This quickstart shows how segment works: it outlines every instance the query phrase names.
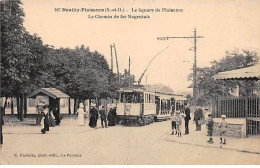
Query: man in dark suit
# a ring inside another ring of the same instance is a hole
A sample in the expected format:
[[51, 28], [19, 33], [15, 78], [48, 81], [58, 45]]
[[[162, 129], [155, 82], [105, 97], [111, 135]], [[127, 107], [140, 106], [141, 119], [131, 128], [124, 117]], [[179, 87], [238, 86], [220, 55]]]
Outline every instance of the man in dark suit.
[[103, 121], [105, 124], [105, 128], [107, 128], [107, 112], [104, 105], [102, 105], [102, 109], [99, 111], [101, 120], [101, 124], [102, 128], [104, 128]]
[[196, 130], [194, 131], [201, 131], [201, 123], [199, 123], [199, 120], [202, 120], [203, 116], [203, 112], [201, 108], [202, 107], [196, 107], [196, 109], [194, 113], [194, 120], [196, 124]]
[[185, 111], [185, 115], [184, 119], [185, 121], [185, 134], [183, 135], [189, 134], [189, 120], [191, 119], [190, 114], [190, 110], [189, 105], [186, 105]]

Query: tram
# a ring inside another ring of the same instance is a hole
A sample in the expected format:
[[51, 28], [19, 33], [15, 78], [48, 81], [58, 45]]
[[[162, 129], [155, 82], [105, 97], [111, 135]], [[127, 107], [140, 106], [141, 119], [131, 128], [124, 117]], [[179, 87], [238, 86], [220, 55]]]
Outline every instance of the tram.
[[151, 123], [155, 121], [160, 121], [169, 119], [172, 113], [176, 110], [183, 110], [183, 107], [185, 100], [184, 96], [170, 93], [165, 93], [157, 92], [152, 90], [141, 88], [121, 88], [119, 91], [119, 101], [117, 104], [117, 115], [120, 120], [123, 124], [130, 123], [136, 123], [139, 125], [145, 125]]

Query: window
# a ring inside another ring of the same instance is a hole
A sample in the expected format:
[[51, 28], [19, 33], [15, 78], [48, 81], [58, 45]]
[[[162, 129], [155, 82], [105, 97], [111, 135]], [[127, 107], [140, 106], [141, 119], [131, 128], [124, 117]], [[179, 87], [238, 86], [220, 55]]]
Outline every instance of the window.
[[121, 94], [121, 102], [124, 103], [143, 103], [143, 94], [141, 93], [129, 92], [131, 93], [127, 92], [125, 92]]

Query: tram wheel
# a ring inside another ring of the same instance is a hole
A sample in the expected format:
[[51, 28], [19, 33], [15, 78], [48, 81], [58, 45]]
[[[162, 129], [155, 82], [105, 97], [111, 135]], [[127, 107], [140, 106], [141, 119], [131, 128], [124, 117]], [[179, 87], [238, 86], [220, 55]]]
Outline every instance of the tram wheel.
[[142, 117], [138, 117], [137, 122], [138, 126], [142, 126], [146, 125], [146, 122], [144, 118]]

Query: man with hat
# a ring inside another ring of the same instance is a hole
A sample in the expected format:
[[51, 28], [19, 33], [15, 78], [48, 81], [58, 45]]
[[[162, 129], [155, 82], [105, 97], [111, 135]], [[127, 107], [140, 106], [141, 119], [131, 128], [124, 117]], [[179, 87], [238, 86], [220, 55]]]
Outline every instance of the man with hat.
[[99, 111], [101, 120], [101, 124], [102, 128], [104, 128], [103, 121], [105, 124], [105, 128], [107, 128], [107, 112], [104, 105], [102, 105], [102, 109]]
[[197, 106], [195, 111], [194, 114], [194, 120], [196, 124], [196, 130], [194, 131], [201, 131], [201, 123], [198, 121], [201, 121], [203, 117], [203, 112], [201, 108]]
[[190, 114], [190, 110], [189, 105], [186, 105], [185, 111], [185, 115], [184, 119], [185, 121], [185, 134], [183, 135], [189, 134], [189, 120], [191, 119]]
[[210, 144], [214, 143], [213, 142], [212, 134], [213, 132], [213, 127], [214, 123], [213, 119], [213, 115], [211, 114], [212, 113], [208, 114], [208, 120], [206, 124], [208, 130], [208, 134], [210, 137], [208, 141], [206, 141]]
[[221, 119], [222, 117], [220, 124], [219, 123], [220, 138], [220, 144], [226, 144], [226, 133], [228, 124], [226, 120], [225, 121], [226, 115], [221, 115]]

